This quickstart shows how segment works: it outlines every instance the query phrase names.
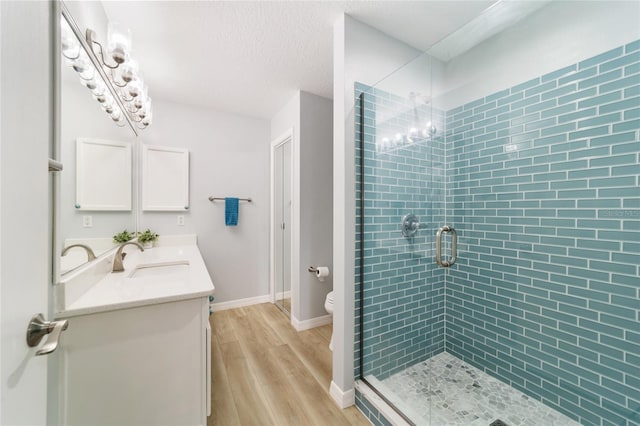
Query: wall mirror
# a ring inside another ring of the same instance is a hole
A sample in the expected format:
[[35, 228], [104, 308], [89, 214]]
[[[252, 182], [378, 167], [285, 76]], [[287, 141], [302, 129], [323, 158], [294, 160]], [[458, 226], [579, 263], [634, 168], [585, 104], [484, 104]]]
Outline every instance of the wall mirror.
[[87, 27], [93, 28], [97, 33], [106, 35], [107, 18], [100, 2], [71, 2], [66, 5], [62, 2], [61, 30], [60, 91], [60, 154], [64, 168], [60, 175], [60, 195], [58, 244], [65, 255], [60, 257], [60, 273], [65, 274], [92, 259], [82, 247], [71, 248], [65, 252], [65, 248], [75, 244], [87, 245], [97, 257], [114, 248], [113, 236], [125, 230], [136, 232], [137, 168], [136, 132], [125, 122], [116, 120], [118, 104], [112, 105], [113, 112], [105, 111], [104, 104], [95, 100], [101, 93], [91, 87], [105, 87], [104, 81], [98, 72], [90, 72], [93, 66], [89, 60], [82, 35]]

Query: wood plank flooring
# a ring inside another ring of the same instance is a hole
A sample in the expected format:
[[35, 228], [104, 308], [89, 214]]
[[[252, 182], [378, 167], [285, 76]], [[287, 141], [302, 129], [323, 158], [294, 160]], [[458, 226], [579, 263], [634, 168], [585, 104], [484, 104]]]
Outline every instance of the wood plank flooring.
[[266, 303], [237, 309], [215, 312], [210, 318], [212, 329], [212, 414], [208, 419], [207, 426], [245, 426], [370, 425], [369, 421], [354, 407], [343, 410], [338, 408], [328, 391], [331, 380], [331, 352], [328, 348], [331, 332], [330, 325], [300, 332], [292, 328], [288, 319], [274, 304]]

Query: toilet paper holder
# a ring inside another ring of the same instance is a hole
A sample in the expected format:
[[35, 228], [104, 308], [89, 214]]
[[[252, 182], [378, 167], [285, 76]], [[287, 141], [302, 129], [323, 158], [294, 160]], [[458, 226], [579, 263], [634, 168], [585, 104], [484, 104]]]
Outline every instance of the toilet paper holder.
[[309, 266], [308, 269], [309, 272], [313, 273], [317, 273], [317, 268], [313, 266]]

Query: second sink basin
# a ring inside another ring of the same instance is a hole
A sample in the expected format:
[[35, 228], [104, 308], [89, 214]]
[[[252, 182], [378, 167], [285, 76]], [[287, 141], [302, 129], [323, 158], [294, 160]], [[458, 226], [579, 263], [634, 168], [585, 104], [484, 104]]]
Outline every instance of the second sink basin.
[[172, 261], [152, 263], [142, 264], [139, 265], [130, 273], [129, 278], [140, 278], [157, 277], [157, 278], [178, 273], [185, 273], [189, 268], [189, 260], [179, 260], [177, 261]]

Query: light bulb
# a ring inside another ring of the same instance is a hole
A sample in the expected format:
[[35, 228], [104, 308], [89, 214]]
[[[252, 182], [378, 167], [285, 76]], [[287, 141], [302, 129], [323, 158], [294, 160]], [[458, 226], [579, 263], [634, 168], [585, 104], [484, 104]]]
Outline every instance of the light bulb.
[[115, 121], [120, 121], [121, 117], [121, 111], [118, 109], [114, 109], [112, 113], [110, 115], [114, 122]]
[[148, 114], [141, 122], [145, 127], [149, 126], [152, 122], [152, 113], [150, 110]]
[[92, 88], [92, 93], [96, 96], [100, 96], [104, 95], [106, 88], [105, 84], [101, 78], [96, 78], [98, 79], [94, 79], [95, 84], [95, 88], [93, 90]]
[[82, 51], [78, 58], [73, 62], [72, 67], [79, 75], [83, 80], [89, 80], [93, 78], [95, 74], [95, 69], [93, 65], [85, 54]]
[[108, 51], [114, 61], [118, 64], [124, 63], [128, 58], [131, 48], [131, 37], [130, 30], [126, 29], [117, 23], [109, 23], [108, 28]]
[[69, 59], [73, 59], [77, 58], [80, 52], [80, 46], [75, 36], [69, 27], [65, 19], [61, 16], [61, 47], [62, 53], [64, 57]]
[[137, 61], [131, 59], [126, 61], [122, 66], [118, 68], [119, 72], [119, 78], [125, 83], [129, 83], [136, 80], [139, 68]]
[[146, 100], [148, 96], [148, 88], [145, 83], [145, 85], [142, 89], [141, 94], [134, 99], [132, 103], [133, 107], [137, 110], [139, 110], [144, 107]]
[[127, 85], [125, 89], [131, 98], [135, 98], [141, 95], [143, 91], [144, 86], [144, 82], [142, 78], [138, 77], [136, 80]]
[[106, 98], [102, 105], [103, 108], [107, 114], [111, 114], [114, 110], [114, 101], [111, 95], [109, 94], [108, 94], [104, 97]]
[[90, 90], [92, 90], [96, 89], [97, 85], [96, 80], [93, 78], [86, 80], [82, 80], [81, 83]]

